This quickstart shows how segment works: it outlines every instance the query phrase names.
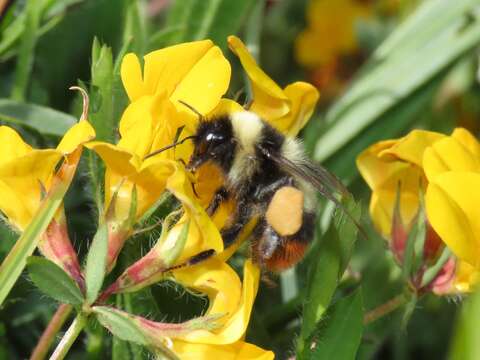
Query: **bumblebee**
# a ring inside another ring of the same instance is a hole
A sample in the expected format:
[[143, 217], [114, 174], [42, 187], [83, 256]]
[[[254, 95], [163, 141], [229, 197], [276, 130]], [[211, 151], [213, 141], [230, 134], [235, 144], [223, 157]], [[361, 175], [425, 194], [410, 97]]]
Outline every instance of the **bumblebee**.
[[[150, 156], [191, 139], [194, 143], [194, 151], [187, 165], [188, 170], [194, 172], [206, 163], [213, 163], [224, 173], [225, 184], [217, 190], [207, 209], [207, 213], [212, 216], [224, 201], [232, 199], [236, 206], [229, 226], [221, 230], [225, 249], [234, 243], [245, 226], [255, 216], [258, 221], [253, 231], [251, 246], [253, 260], [261, 266], [272, 272], [279, 272], [293, 266], [302, 259], [314, 235], [314, 225], [316, 214], [316, 192], [318, 191], [325, 197], [341, 207], [335, 194], [347, 194], [347, 190], [336, 177], [320, 166], [312, 163], [306, 156], [300, 141], [282, 134], [253, 112], [243, 111], [206, 120], [199, 114], [200, 122], [194, 135], [149, 155]], [[192, 258], [188, 263], [192, 265], [214, 254], [213, 250], [208, 250]]]

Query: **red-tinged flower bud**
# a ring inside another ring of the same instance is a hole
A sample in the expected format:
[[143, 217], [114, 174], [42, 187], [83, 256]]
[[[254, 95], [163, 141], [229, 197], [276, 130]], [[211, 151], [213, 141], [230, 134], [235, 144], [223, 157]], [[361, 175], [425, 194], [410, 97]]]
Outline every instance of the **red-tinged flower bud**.
[[99, 321], [116, 336], [121, 339], [131, 341], [147, 346], [162, 347], [168, 347], [172, 343], [170, 339], [183, 338], [196, 330], [213, 330], [218, 327], [216, 320], [223, 316], [223, 314], [199, 317], [182, 323], [164, 323], [152, 321], [142, 317], [133, 315], [118, 309], [112, 307], [100, 306], [96, 306], [91, 309], [97, 316]]
[[99, 299], [99, 302], [104, 302], [110, 295], [125, 291], [133, 291], [140, 287], [144, 287], [159, 280], [156, 275], [162, 275], [163, 272], [167, 267], [160, 255], [157, 248], [154, 247], [150, 252], [125, 270], [123, 274], [111, 285], [104, 292]]
[[[129, 292], [134, 291], [159, 281], [163, 276], [165, 272], [174, 262], [177, 259], [184, 247], [187, 239], [190, 223], [182, 224], [178, 224], [168, 231], [169, 224], [175, 216], [168, 216], [163, 225], [164, 229], [160, 238], [157, 243], [147, 254], [125, 270], [123, 274], [101, 295], [100, 302], [105, 301], [110, 295], [121, 292]], [[170, 214], [175, 215], [175, 213]]]
[[438, 273], [434, 279], [431, 283], [427, 285], [427, 289], [431, 291], [437, 295], [442, 295], [451, 294], [455, 280], [456, 270], [456, 260], [452, 257], [450, 257]]
[[77, 283], [82, 291], [85, 289], [84, 279], [82, 274], [76, 252], [73, 247], [68, 234], [67, 226], [62, 208], [50, 223], [39, 244], [39, 249], [44, 256], [55, 263], [67, 272]]

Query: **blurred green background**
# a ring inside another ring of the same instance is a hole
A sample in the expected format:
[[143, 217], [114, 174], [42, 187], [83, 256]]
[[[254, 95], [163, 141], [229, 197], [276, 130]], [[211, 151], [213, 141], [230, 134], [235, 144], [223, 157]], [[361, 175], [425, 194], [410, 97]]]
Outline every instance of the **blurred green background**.
[[[368, 230], [369, 240], [358, 240], [348, 272], [337, 289], [336, 298], [349, 293], [361, 283], [365, 310], [372, 309], [403, 291], [401, 272], [386, 249], [385, 241], [373, 231], [368, 215], [369, 190], [358, 174], [354, 161], [359, 152], [376, 141], [402, 136], [415, 127], [449, 133], [455, 126], [464, 126], [478, 136], [479, 128], [478, 46], [480, 42], [479, 1], [421, 0], [339, 0], [338, 12], [328, 13], [328, 6], [318, 12], [313, 11], [307, 0], [156, 0], [144, 1], [122, 0], [19, 0], [2, 2], [0, 29], [0, 122], [15, 127], [33, 146], [46, 147], [56, 143], [65, 130], [80, 115], [80, 99], [67, 87], [79, 84], [89, 89], [92, 105], [90, 116], [100, 138], [114, 141], [117, 136], [115, 125], [127, 101], [118, 73], [121, 55], [133, 51], [139, 55], [176, 43], [207, 38], [214, 40], [236, 67], [229, 93], [231, 97], [245, 86], [238, 62], [227, 49], [226, 38], [229, 34], [237, 34], [243, 39], [265, 71], [281, 86], [299, 80], [311, 81], [320, 89], [321, 99], [316, 112], [302, 135], [310, 155], [345, 181], [364, 209], [362, 221]], [[454, 327], [455, 313], [460, 309], [461, 298], [427, 295], [410, 309], [399, 310], [367, 326], [357, 355], [357, 359], [446, 359]], [[299, 332], [302, 304], [305, 300], [307, 270], [316, 261], [315, 252], [308, 255], [296, 269], [261, 284], [247, 336], [248, 341], [275, 351], [278, 359], [287, 359], [294, 355], [294, 336]], [[24, 275], [0, 310], [0, 359], [22, 359], [28, 357], [56, 308], [56, 302], [42, 295]], [[169, 283], [163, 283], [137, 293], [117, 296], [117, 304], [134, 313], [171, 321], [185, 320], [201, 313], [207, 301], [188, 294]], [[93, 192], [88, 172], [83, 165], [67, 197], [66, 204], [69, 226], [76, 248], [84, 255], [95, 229], [97, 194]], [[97, 324], [92, 324], [81, 341], [76, 342], [69, 359], [112, 359], [149, 358], [147, 351], [115, 339]], [[155, 234], [149, 234], [127, 245], [114, 276], [150, 247]], [[298, 36], [318, 23], [329, 25], [306, 51], [299, 48]], [[17, 236], [1, 224], [0, 261], [7, 254]], [[346, 27], [351, 27], [354, 45], [337, 48], [330, 43], [340, 42]], [[245, 249], [230, 262], [240, 270], [246, 253]], [[306, 61], [304, 51], [331, 55]], [[352, 7], [362, 7], [361, 16], [353, 16]], [[173, 204], [167, 204], [158, 212], [166, 214]], [[410, 310], [414, 312], [408, 322], [403, 321]]]

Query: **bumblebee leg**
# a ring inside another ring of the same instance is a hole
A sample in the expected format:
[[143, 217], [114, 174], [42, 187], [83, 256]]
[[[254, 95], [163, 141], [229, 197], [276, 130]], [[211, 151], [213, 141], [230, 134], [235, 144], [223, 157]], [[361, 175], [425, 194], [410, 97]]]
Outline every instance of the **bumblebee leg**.
[[221, 203], [229, 198], [229, 194], [226, 188], [222, 187], [218, 190], [217, 190], [212, 199], [209, 205], [206, 210], [207, 214], [211, 216], [216, 212]]
[[292, 186], [294, 182], [292, 177], [288, 176], [283, 176], [274, 182], [266, 186], [260, 187], [255, 191], [255, 196], [257, 200], [258, 201], [262, 201], [269, 196], [274, 195], [275, 191], [282, 187], [287, 186]]
[[247, 224], [251, 217], [251, 207], [244, 201], [239, 201], [237, 204], [237, 209], [235, 213], [234, 220], [231, 226], [221, 231], [221, 235], [223, 240], [224, 248], [226, 248], [233, 244], [244, 227]]
[[168, 272], [182, 268], [187, 266], [191, 266], [197, 264], [206, 260], [215, 255], [215, 251], [216, 250], [210, 249], [201, 252], [189, 258], [189, 259], [182, 263], [168, 268], [163, 271], [164, 272]]

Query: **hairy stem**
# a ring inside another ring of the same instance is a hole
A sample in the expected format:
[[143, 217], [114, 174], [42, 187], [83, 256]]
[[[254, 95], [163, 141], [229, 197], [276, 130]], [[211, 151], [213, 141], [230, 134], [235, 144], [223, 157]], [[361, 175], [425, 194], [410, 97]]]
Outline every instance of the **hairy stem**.
[[373, 309], [365, 314], [363, 321], [365, 325], [369, 324], [390, 313], [397, 309], [403, 305], [407, 302], [407, 298], [404, 294], [400, 294], [385, 303]]
[[49, 323], [47, 327], [44, 331], [37, 344], [29, 360], [40, 360], [44, 359], [48, 351], [58, 332], [61, 328], [67, 319], [73, 309], [72, 305], [66, 304], [61, 304], [53, 316]]
[[50, 358], [50, 360], [60, 360], [64, 359], [73, 344], [85, 326], [87, 322], [87, 318], [83, 314], [79, 314], [74, 320], [56, 348], [54, 352]]

